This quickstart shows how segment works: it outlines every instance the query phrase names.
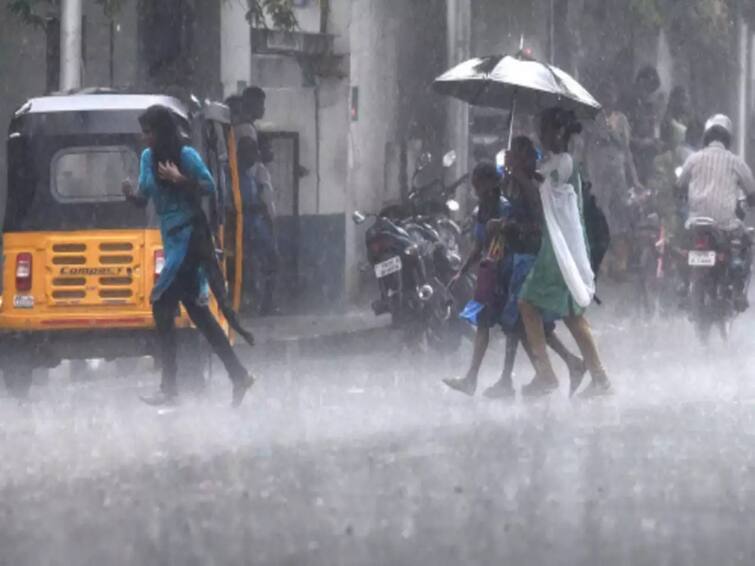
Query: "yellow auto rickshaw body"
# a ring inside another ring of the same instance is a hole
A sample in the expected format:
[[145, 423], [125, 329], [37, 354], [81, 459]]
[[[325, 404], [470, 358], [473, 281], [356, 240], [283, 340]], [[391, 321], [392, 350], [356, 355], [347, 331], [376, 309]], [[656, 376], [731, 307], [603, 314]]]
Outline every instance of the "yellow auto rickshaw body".
[[[153, 207], [141, 210], [128, 204], [119, 190], [123, 179], [137, 180], [142, 146], [138, 116], [152, 104], [161, 104], [171, 109], [186, 139], [199, 150], [216, 180], [217, 193], [203, 203], [226, 273], [234, 307], [238, 309], [241, 297], [242, 221], [234, 136], [227, 107], [212, 102], [190, 112], [179, 100], [166, 96], [119, 94], [74, 94], [31, 99], [16, 113], [10, 125], [8, 141], [8, 178], [5, 217], [2, 238], [3, 264], [0, 300], [0, 353], [6, 366], [17, 368], [53, 367], [63, 359], [113, 358], [156, 354], [150, 295], [163, 264], [162, 242]], [[190, 329], [191, 324], [184, 311], [177, 313], [177, 328]], [[214, 313], [219, 316], [213, 297], [209, 297]]]

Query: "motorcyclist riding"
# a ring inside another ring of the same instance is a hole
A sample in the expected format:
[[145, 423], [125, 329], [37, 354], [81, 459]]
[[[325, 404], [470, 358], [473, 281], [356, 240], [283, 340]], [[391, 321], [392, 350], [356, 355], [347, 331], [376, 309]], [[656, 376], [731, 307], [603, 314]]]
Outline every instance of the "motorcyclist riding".
[[[721, 113], [711, 117], [705, 124], [703, 143], [704, 148], [690, 156], [683, 165], [679, 178], [678, 187], [687, 192], [688, 210], [687, 220], [698, 218], [708, 218], [714, 221], [717, 228], [724, 232], [730, 238], [738, 234], [747, 240], [747, 268], [749, 273], [751, 244], [747, 238], [742, 220], [736, 215], [740, 196], [743, 192], [749, 205], [755, 205], [755, 179], [751, 170], [744, 160], [729, 150], [732, 140], [732, 120]], [[746, 297], [739, 298], [746, 306]]]
[[730, 231], [741, 227], [741, 220], [737, 217], [736, 212], [740, 191], [744, 192], [750, 205], [755, 204], [755, 180], [749, 166], [729, 149], [732, 141], [732, 122], [727, 116], [719, 114], [712, 117], [706, 122], [704, 136], [704, 148], [690, 156], [683, 166], [679, 180], [679, 187], [688, 189], [689, 218], [704, 217], [713, 219], [721, 230]]

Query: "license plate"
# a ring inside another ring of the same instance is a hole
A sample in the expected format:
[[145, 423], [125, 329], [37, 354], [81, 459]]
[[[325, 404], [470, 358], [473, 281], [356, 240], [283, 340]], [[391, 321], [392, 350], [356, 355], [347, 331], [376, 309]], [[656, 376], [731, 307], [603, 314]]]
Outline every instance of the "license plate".
[[688, 255], [688, 265], [694, 267], [711, 267], [716, 265], [716, 252], [712, 251], [690, 251]]
[[20, 295], [15, 295], [14, 298], [14, 308], [19, 309], [33, 309], [35, 304], [34, 296]]
[[402, 266], [400, 257], [397, 256], [390, 259], [375, 265], [374, 269], [377, 278], [379, 279], [385, 277], [389, 275], [397, 272], [401, 270]]

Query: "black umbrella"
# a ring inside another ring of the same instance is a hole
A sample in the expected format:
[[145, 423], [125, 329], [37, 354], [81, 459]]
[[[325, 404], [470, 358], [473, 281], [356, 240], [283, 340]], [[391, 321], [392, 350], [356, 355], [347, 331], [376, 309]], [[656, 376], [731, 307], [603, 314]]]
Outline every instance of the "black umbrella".
[[523, 50], [516, 56], [492, 56], [470, 59], [452, 68], [434, 81], [433, 87], [436, 92], [459, 99], [472, 105], [503, 109], [511, 112], [509, 120], [509, 138], [510, 142], [514, 115], [518, 110], [535, 114], [552, 107], [559, 107], [574, 111], [579, 119], [593, 119], [602, 107], [583, 86], [567, 73], [556, 67], [527, 56]]
[[515, 106], [519, 110], [537, 113], [548, 108], [557, 106], [574, 112], [579, 119], [594, 118], [602, 107], [579, 82], [559, 68], [523, 55], [515, 56], [493, 56], [470, 59], [449, 70], [434, 81], [433, 86], [436, 92], [457, 98], [473, 105], [505, 109], [510, 109]]

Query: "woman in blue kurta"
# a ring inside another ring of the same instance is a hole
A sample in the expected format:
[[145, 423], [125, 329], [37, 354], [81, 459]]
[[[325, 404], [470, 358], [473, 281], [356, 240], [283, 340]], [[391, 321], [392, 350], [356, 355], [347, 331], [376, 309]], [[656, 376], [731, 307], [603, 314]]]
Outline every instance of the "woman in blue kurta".
[[198, 240], [206, 236], [198, 226], [201, 212], [201, 197], [215, 192], [214, 180], [196, 150], [182, 143], [177, 126], [169, 109], [161, 106], [152, 106], [139, 118], [147, 147], [141, 155], [139, 184], [136, 192], [129, 182], [124, 182], [124, 195], [138, 206], [145, 206], [151, 199], [158, 214], [165, 258], [164, 266], [153, 289], [151, 298], [162, 357], [162, 381], [160, 391], [156, 396], [143, 400], [150, 404], [160, 405], [174, 402], [177, 396], [175, 318], [179, 303], [183, 305], [196, 327], [201, 331], [223, 362], [233, 385], [233, 405], [238, 406], [254, 380], [241, 364], [222, 329], [207, 306], [207, 284], [202, 268], [201, 250], [203, 243]]

